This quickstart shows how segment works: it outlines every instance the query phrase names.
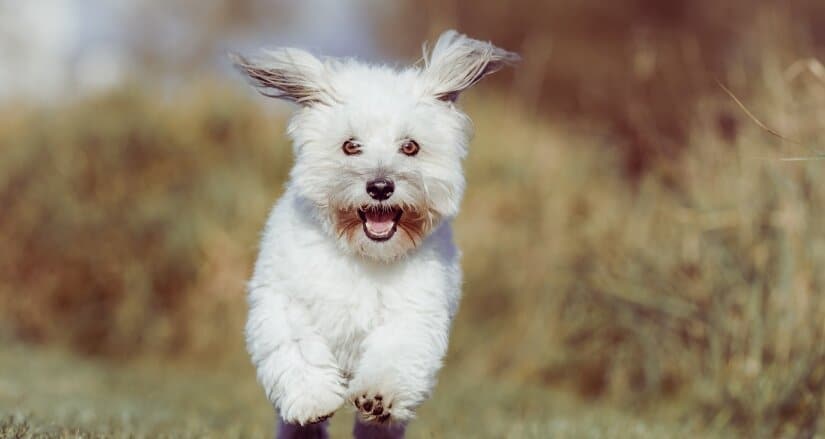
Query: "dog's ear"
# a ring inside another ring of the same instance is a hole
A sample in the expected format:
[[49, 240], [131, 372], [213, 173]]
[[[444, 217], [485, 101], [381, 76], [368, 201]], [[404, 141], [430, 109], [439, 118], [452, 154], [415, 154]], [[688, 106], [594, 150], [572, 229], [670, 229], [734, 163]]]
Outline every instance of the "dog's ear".
[[423, 50], [425, 66], [423, 73], [425, 79], [429, 84], [429, 90], [437, 99], [450, 102], [455, 101], [459, 94], [479, 81], [484, 77], [520, 60], [518, 55], [495, 46], [491, 43], [470, 38], [453, 30], [448, 30], [441, 35], [428, 56], [426, 45]]
[[262, 95], [287, 100], [306, 106], [325, 101], [328, 95], [325, 91], [323, 79], [324, 65], [319, 59], [307, 52], [299, 49], [282, 48], [264, 52], [264, 56], [252, 59], [233, 53], [229, 54], [230, 58], [238, 69], [252, 80], [253, 84]]

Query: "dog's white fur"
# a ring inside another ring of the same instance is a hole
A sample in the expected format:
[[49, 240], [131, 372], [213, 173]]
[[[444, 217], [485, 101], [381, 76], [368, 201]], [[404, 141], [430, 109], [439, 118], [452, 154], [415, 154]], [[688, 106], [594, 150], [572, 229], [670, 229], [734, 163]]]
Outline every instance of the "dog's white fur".
[[[449, 328], [459, 302], [461, 277], [458, 251], [453, 242], [450, 221], [458, 212], [465, 184], [462, 165], [471, 133], [471, 122], [453, 103], [460, 92], [518, 57], [493, 45], [450, 31], [443, 33], [429, 55], [425, 49], [423, 63], [405, 69], [368, 65], [349, 59], [321, 59], [298, 49], [278, 49], [257, 60], [235, 57], [236, 64], [264, 94], [297, 102], [301, 107], [289, 124], [288, 132], [294, 143], [295, 162], [286, 190], [267, 221], [254, 274], [248, 286], [249, 313], [246, 328], [247, 345], [262, 385], [284, 421], [303, 425], [322, 419], [358, 397], [380, 395], [392, 421], [405, 422], [413, 418], [415, 408], [430, 395], [447, 348]], [[398, 232], [384, 242], [370, 240], [357, 219], [357, 209], [366, 206], [394, 206], [403, 210]], [[376, 202], [364, 190], [367, 180], [384, 176], [395, 181], [395, 192], [387, 201]], [[399, 144], [413, 138], [421, 147], [415, 157], [400, 153]], [[341, 145], [350, 138], [362, 147], [359, 155], [346, 155]]]

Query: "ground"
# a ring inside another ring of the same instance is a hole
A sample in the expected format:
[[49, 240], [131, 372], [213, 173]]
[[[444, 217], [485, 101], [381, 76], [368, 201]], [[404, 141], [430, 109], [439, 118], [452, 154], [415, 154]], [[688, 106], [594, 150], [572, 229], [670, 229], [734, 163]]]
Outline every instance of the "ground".
[[[0, 437], [158, 437], [271, 437], [274, 415], [256, 383], [251, 366], [241, 365], [233, 369], [221, 367], [219, 371], [209, 371], [203, 366], [144, 361], [124, 363], [92, 359], [56, 350], [11, 345], [0, 349]], [[669, 437], [690, 436], [691, 430], [675, 416], [625, 411], [575, 399], [564, 392], [538, 388], [500, 381], [488, 381], [474, 372], [453, 369], [448, 366], [445, 370], [435, 396], [423, 406], [408, 432], [409, 438], [471, 437], [484, 438], [577, 437]], [[348, 437], [353, 414], [352, 409], [342, 408], [332, 419], [332, 437]]]

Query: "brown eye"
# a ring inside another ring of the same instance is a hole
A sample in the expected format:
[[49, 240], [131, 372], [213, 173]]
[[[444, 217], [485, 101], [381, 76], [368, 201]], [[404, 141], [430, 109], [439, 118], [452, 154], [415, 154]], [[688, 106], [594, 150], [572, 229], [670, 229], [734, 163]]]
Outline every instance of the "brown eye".
[[420, 148], [417, 142], [413, 140], [409, 139], [409, 140], [404, 141], [400, 149], [402, 153], [408, 156], [415, 156], [419, 152]]
[[357, 144], [351, 139], [343, 142], [342, 148], [343, 152], [347, 155], [355, 155], [361, 153], [361, 145]]

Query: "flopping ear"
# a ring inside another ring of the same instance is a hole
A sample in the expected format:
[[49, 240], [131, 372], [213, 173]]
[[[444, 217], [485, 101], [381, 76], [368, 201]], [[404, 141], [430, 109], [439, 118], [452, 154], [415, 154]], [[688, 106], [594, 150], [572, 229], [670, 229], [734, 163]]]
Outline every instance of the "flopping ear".
[[299, 49], [283, 48], [264, 52], [264, 56], [252, 59], [233, 53], [229, 55], [235, 66], [252, 80], [253, 84], [262, 95], [292, 101], [305, 106], [325, 101], [329, 96], [325, 89], [323, 78], [324, 65], [319, 59], [307, 52]]
[[518, 55], [495, 46], [491, 43], [470, 38], [453, 30], [448, 30], [439, 37], [429, 56], [425, 45], [424, 54], [425, 67], [423, 73], [429, 84], [429, 91], [439, 100], [453, 102], [458, 98], [459, 94], [479, 81], [484, 77], [520, 60]]

